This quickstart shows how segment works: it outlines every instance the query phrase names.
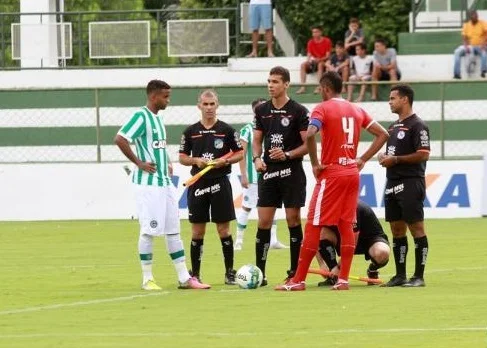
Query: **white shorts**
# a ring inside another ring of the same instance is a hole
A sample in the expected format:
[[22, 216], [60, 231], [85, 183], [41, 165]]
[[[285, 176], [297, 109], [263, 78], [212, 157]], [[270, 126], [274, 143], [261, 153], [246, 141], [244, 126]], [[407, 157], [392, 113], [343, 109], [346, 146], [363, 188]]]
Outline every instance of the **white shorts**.
[[256, 184], [249, 184], [249, 188], [243, 188], [242, 193], [243, 198], [242, 201], [242, 207], [249, 208], [247, 209], [252, 209], [256, 208], [257, 204], [258, 196], [258, 185]]
[[178, 203], [175, 187], [172, 185], [164, 187], [141, 185], [134, 184], [134, 188], [137, 212], [139, 219], [140, 229], [140, 233], [154, 236], [158, 236], [168, 234], [180, 234], [180, 227]]

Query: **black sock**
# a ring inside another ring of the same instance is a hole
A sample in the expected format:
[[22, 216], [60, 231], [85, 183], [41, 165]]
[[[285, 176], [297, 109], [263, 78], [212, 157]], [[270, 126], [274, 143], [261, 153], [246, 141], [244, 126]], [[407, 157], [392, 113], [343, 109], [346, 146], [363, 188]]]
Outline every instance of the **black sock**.
[[200, 271], [201, 261], [203, 253], [203, 246], [204, 240], [202, 239], [192, 239], [191, 243], [190, 256], [191, 254], [192, 275], [196, 277], [200, 277]]
[[321, 240], [319, 246], [319, 252], [320, 254], [330, 271], [335, 267], [337, 266], [337, 256], [336, 252], [335, 247], [331, 241], [327, 240]]
[[425, 266], [429, 249], [427, 235], [419, 238], [414, 238], [415, 246], [415, 269], [414, 276], [416, 277], [423, 278]]
[[222, 252], [223, 252], [225, 268], [226, 272], [230, 271], [228, 270], [233, 270], [234, 262], [234, 257], [233, 240], [231, 234], [230, 236], [223, 238], [221, 238]]
[[256, 243], [255, 247], [256, 257], [256, 265], [262, 272], [265, 278], [265, 272], [267, 256], [270, 244], [270, 229], [261, 229], [259, 227], [256, 236]]
[[303, 233], [301, 225], [298, 225], [294, 227], [289, 227], [290, 237], [290, 269], [291, 273], [296, 271], [299, 258], [299, 254], [302, 241], [303, 237]]
[[396, 275], [406, 277], [406, 258], [408, 250], [408, 245], [407, 236], [399, 238], [393, 238], [393, 251], [395, 260], [396, 270]]
[[382, 264], [378, 263], [375, 259], [371, 257], [371, 262], [368, 269], [371, 271], [376, 271], [381, 268], [387, 265], [389, 260], [388, 259], [383, 263]]

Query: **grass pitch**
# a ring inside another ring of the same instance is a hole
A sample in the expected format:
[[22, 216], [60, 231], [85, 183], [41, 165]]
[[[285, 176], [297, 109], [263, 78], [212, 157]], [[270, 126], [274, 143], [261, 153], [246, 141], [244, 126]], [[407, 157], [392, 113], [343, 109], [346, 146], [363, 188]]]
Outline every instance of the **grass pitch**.
[[[162, 239], [156, 242], [154, 274], [163, 291], [155, 293], [140, 291], [141, 277], [137, 251], [138, 225], [135, 221], [5, 222], [0, 223], [0, 347], [70, 347], [342, 347], [487, 347], [487, 219], [458, 219], [454, 220], [428, 220], [426, 225], [430, 243], [430, 251], [425, 278], [427, 287], [411, 289], [375, 287], [352, 281], [352, 290], [348, 292], [332, 292], [315, 286], [321, 277], [310, 275], [307, 280], [308, 290], [300, 293], [273, 292], [273, 285], [281, 282], [288, 267], [289, 250], [270, 250], [268, 265], [269, 287], [253, 290], [243, 290], [223, 285], [223, 263], [220, 244], [213, 225], [207, 231], [202, 268], [202, 279], [214, 287], [208, 291], [176, 290], [176, 278]], [[236, 253], [235, 267], [254, 262], [255, 223], [251, 223], [245, 239], [244, 250]], [[364, 275], [367, 265], [361, 255], [354, 259], [352, 274]], [[189, 266], [189, 224], [183, 221], [182, 227]], [[410, 274], [414, 267], [414, 247], [411, 237], [409, 241], [408, 268]], [[287, 243], [288, 235], [284, 222], [280, 220], [278, 232], [280, 240]], [[385, 280], [394, 273], [394, 264], [392, 260], [380, 274]]]

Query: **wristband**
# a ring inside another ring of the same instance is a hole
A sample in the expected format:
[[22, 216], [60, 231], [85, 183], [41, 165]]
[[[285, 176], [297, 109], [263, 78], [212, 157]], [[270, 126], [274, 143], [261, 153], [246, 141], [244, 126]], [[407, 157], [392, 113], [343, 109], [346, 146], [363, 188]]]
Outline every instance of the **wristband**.
[[255, 160], [261, 157], [259, 156], [253, 156], [252, 161], [253, 162], [255, 163]]

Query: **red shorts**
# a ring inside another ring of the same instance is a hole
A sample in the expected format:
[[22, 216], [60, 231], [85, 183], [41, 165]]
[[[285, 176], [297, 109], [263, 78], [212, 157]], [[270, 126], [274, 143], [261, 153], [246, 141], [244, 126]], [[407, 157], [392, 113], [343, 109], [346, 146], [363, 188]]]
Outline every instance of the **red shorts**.
[[359, 174], [342, 176], [320, 179], [314, 189], [309, 208], [308, 215], [308, 222], [315, 226], [326, 226], [337, 225], [340, 220], [351, 223], [356, 221], [356, 213], [359, 191]]

